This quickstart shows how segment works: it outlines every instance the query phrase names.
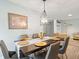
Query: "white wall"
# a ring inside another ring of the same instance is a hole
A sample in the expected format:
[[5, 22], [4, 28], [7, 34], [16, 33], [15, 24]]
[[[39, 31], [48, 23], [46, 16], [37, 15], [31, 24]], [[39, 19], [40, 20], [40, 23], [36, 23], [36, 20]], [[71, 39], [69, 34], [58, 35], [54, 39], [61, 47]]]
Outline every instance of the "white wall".
[[[66, 32], [71, 36], [73, 33], [78, 32], [79, 32], [79, 19], [67, 19], [69, 20], [64, 20], [62, 26], [62, 33], [63, 31]], [[65, 24], [64, 25], [64, 23], [65, 23]]]
[[74, 19], [70, 20], [67, 20], [67, 22], [69, 25], [67, 27], [67, 32], [71, 35], [76, 32], [79, 32], [79, 19]]
[[[27, 8], [22, 7], [18, 5], [8, 2], [10, 1], [4, 0], [0, 0], [0, 40], [4, 40], [6, 44], [7, 45], [9, 50], [15, 50], [14, 46], [15, 48], [14, 41], [15, 40], [17, 40], [17, 37], [21, 34], [27, 34], [31, 35], [33, 33], [41, 31], [40, 30], [40, 19], [37, 13], [37, 12], [34, 11]], [[28, 16], [28, 29], [17, 29], [11, 30], [13, 29], [8, 29], [8, 14], [9, 12], [14, 13], [16, 13], [22, 15]], [[29, 6], [28, 5], [28, 7], [29, 7]]]
[[66, 20], [62, 20], [61, 25], [61, 32], [67, 32], [67, 27]]
[[[54, 20], [54, 33], [61, 32], [62, 31], [61, 26], [62, 24], [61, 23], [57, 23], [57, 20]], [[59, 19], [59, 21], [60, 21], [60, 20]]]

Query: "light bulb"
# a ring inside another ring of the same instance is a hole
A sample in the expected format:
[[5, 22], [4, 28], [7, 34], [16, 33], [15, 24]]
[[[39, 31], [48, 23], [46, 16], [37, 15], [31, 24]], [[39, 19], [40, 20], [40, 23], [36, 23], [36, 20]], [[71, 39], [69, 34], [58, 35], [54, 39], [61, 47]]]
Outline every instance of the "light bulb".
[[44, 24], [48, 22], [46, 18], [42, 18], [41, 22]]

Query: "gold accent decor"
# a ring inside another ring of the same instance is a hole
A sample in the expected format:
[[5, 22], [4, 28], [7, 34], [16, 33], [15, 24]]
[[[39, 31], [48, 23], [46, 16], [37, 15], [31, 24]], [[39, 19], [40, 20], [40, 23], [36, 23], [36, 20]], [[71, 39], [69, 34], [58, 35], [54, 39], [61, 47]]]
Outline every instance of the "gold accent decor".
[[19, 40], [18, 45], [27, 45], [29, 43], [26, 41], [20, 41]]
[[39, 46], [44, 46], [48, 44], [45, 42], [39, 42], [34, 45]]

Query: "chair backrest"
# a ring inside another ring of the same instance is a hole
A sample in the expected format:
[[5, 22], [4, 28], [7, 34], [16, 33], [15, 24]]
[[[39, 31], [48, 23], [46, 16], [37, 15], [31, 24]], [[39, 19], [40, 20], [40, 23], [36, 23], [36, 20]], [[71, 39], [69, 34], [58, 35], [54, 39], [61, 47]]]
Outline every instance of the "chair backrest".
[[65, 41], [62, 47], [62, 53], [65, 53], [68, 45], [69, 39], [69, 37], [67, 37], [66, 36]]
[[30, 37], [26, 34], [22, 34], [23, 35], [20, 35], [19, 39], [21, 40], [19, 41], [23, 41], [26, 40], [28, 40], [26, 39]]
[[30, 37], [26, 34], [22, 34], [21, 36], [20, 34], [20, 38], [28, 38]]
[[0, 43], [1, 50], [4, 57], [4, 59], [9, 59], [9, 55], [8, 50], [3, 40], [1, 40]]
[[46, 55], [45, 59], [57, 59], [58, 55], [58, 53], [60, 42], [56, 42], [56, 43], [50, 45], [50, 46]]
[[39, 38], [39, 37], [38, 33], [36, 33], [32, 35], [32, 38]]

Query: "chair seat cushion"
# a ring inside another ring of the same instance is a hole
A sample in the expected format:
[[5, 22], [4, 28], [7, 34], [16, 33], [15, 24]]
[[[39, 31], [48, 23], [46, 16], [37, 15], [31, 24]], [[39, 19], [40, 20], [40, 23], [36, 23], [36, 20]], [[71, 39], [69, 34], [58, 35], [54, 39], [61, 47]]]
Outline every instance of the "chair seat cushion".
[[45, 59], [46, 53], [48, 52], [44, 52], [40, 53], [36, 55], [35, 56], [36, 59]]
[[9, 56], [10, 58], [15, 54], [17, 53], [14, 51], [9, 51]]

